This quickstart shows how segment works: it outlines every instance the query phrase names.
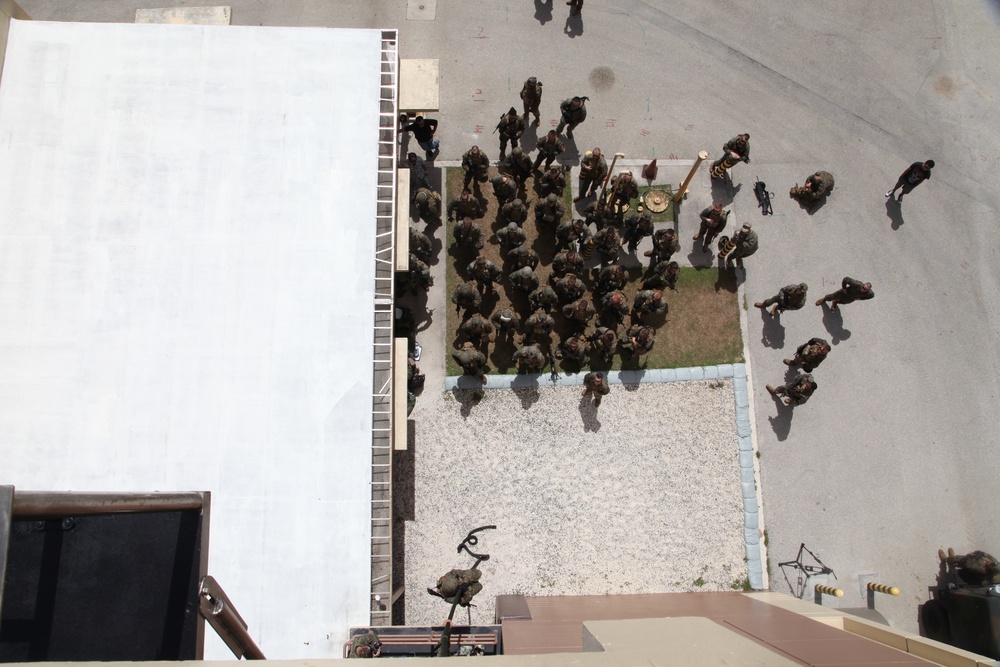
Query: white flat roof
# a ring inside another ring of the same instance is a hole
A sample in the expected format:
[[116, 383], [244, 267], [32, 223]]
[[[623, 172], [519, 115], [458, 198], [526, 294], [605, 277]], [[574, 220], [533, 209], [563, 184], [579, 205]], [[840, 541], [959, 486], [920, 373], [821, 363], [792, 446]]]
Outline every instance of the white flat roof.
[[[27, 490], [151, 491], [206, 490], [213, 492], [209, 569], [230, 596], [269, 659], [337, 656], [348, 626], [369, 623], [372, 342], [381, 31], [290, 28], [12, 22], [0, 94], [0, 481]], [[232, 657], [215, 634], [207, 628], [206, 659]]]

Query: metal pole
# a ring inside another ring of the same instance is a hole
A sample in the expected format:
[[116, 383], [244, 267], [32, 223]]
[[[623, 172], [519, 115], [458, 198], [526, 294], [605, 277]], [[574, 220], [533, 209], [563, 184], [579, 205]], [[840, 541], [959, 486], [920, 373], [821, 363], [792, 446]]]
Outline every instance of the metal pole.
[[698, 153], [698, 158], [680, 187], [673, 200], [675, 204], [680, 202], [680, 201], [687, 192], [689, 184], [703, 161], [709, 157], [708, 151], [702, 151]]
[[192, 510], [201, 510], [204, 504], [204, 495], [199, 492], [169, 493], [101, 493], [77, 492], [43, 492], [18, 490], [13, 496], [12, 513], [13, 518], [36, 518], [134, 512]]
[[237, 658], [265, 660], [265, 656], [247, 632], [247, 625], [213, 577], [207, 576], [202, 579], [200, 587], [200, 603], [199, 610], [216, 632]]
[[598, 198], [599, 201], [604, 199], [608, 182], [611, 178], [615, 165], [619, 157], [623, 158], [625, 157], [624, 153], [616, 152], [613, 157], [612, 163], [604, 180], [600, 196]]

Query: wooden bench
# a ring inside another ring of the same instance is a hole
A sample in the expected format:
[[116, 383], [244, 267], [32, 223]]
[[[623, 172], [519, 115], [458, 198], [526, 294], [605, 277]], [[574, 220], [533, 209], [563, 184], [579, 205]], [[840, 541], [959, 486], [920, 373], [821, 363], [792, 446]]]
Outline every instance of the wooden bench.
[[[442, 636], [442, 628], [424, 628], [400, 626], [384, 626], [369, 628], [352, 628], [350, 638], [344, 645], [344, 657], [348, 658], [353, 638], [372, 630], [378, 634], [382, 647], [382, 656], [423, 655], [431, 655]], [[454, 651], [457, 647], [482, 645], [486, 655], [497, 655], [500, 651], [501, 638], [500, 629], [487, 626], [453, 626], [450, 643]]]

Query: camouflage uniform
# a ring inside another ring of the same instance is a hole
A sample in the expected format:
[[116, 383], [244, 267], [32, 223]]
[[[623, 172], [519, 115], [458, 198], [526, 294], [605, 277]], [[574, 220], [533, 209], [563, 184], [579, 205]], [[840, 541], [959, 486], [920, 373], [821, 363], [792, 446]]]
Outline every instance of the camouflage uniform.
[[542, 95], [542, 84], [534, 77], [530, 77], [524, 82], [520, 95], [523, 102], [525, 121], [530, 113], [535, 115], [535, 122], [536, 126], [540, 122], [539, 107]]
[[551, 315], [543, 311], [538, 311], [533, 314], [526, 320], [524, 324], [526, 332], [525, 340], [529, 341], [535, 339], [535, 337], [544, 337], [549, 335], [555, 326], [555, 322]]
[[599, 356], [606, 362], [610, 362], [617, 348], [618, 340], [616, 330], [604, 326], [600, 326], [587, 338], [591, 343], [591, 349], [593, 353]]
[[787, 310], [797, 310], [802, 308], [806, 303], [806, 298], [808, 287], [804, 282], [800, 284], [791, 284], [781, 288], [778, 294], [761, 302], [756, 302], [753, 306], [763, 309], [774, 306], [770, 314], [772, 317]]
[[634, 199], [639, 197], [639, 193], [638, 186], [630, 172], [626, 171], [611, 179], [609, 186], [614, 195], [610, 203], [610, 207], [616, 216], [621, 216], [624, 211], [624, 206]]
[[648, 353], [653, 347], [655, 343], [655, 334], [651, 327], [639, 324], [632, 324], [621, 341], [621, 346], [626, 356], [631, 357]]
[[594, 246], [601, 257], [601, 264], [608, 264], [618, 259], [618, 251], [620, 251], [622, 246], [621, 239], [618, 235], [618, 230], [613, 227], [609, 226], [594, 234]]
[[482, 298], [478, 291], [472, 284], [464, 282], [457, 286], [451, 301], [456, 305], [456, 312], [460, 312], [463, 308], [467, 311], [477, 311], [481, 308], [482, 302]]
[[633, 318], [640, 319], [645, 315], [660, 315], [666, 313], [668, 308], [667, 303], [663, 297], [662, 292], [658, 290], [642, 290], [636, 293], [632, 311]]
[[559, 224], [556, 230], [556, 250], [567, 248], [571, 250], [575, 249], [576, 242], [579, 242], [581, 247], [589, 241], [591, 237], [590, 232], [582, 219], [576, 220], [567, 220]]
[[592, 151], [587, 151], [581, 161], [579, 179], [578, 197], [573, 201], [578, 201], [584, 197], [588, 197], [596, 193], [607, 175], [608, 165], [599, 148]]
[[512, 360], [520, 369], [532, 372], [540, 372], [544, 367], [546, 363], [546, 358], [537, 345], [524, 345], [514, 353]]
[[496, 232], [497, 237], [503, 250], [506, 251], [519, 246], [525, 242], [526, 238], [524, 230], [515, 223], [511, 222], [505, 227]]
[[586, 286], [575, 274], [569, 274], [552, 282], [552, 285], [561, 302], [572, 302], [582, 297], [586, 291]]
[[412, 253], [424, 262], [429, 262], [432, 252], [432, 243], [430, 238], [423, 233], [418, 231], [415, 228], [409, 227], [409, 248]]
[[621, 291], [615, 290], [604, 295], [601, 299], [602, 314], [600, 320], [601, 324], [605, 326], [612, 324], [618, 325], [629, 311], [629, 307], [627, 299]]
[[726, 256], [726, 264], [727, 268], [731, 268], [736, 260], [741, 260], [740, 264], [742, 267], [742, 259], [753, 255], [758, 249], [758, 238], [756, 232], [748, 229], [749, 223], [745, 223], [743, 229], [735, 233], [731, 240], [735, 243], [735, 248]]
[[484, 236], [482, 231], [479, 226], [474, 223], [471, 218], [465, 217], [453, 227], [453, 234], [456, 246], [461, 249], [471, 248], [477, 251], [484, 247]]
[[619, 223], [611, 209], [607, 205], [604, 199], [599, 199], [589, 203], [585, 209], [586, 220], [588, 224], [594, 224], [599, 231], [610, 226], [617, 227]]
[[693, 237], [693, 240], [698, 240], [704, 238], [703, 245], [703, 251], [709, 251], [710, 245], [721, 231], [725, 228], [727, 221], [730, 212], [721, 208], [716, 208], [714, 205], [703, 210], [700, 215], [701, 224], [699, 233]]
[[521, 320], [511, 309], [503, 309], [494, 313], [490, 320], [496, 329], [498, 338], [502, 337], [506, 340], [511, 338], [513, 334], [521, 328]]
[[456, 220], [469, 217], [475, 220], [483, 217], [483, 211], [480, 202], [468, 192], [463, 192], [460, 196], [452, 200], [449, 204], [447, 208], [449, 219]]
[[594, 306], [585, 297], [573, 302], [562, 307], [562, 312], [565, 317], [572, 322], [585, 327], [596, 314]]
[[584, 390], [581, 395], [594, 394], [594, 405], [597, 406], [601, 405], [602, 398], [610, 392], [610, 388], [607, 383], [602, 373], [590, 372], [584, 378]]
[[939, 557], [945, 565], [949, 565], [957, 569], [957, 575], [963, 582], [970, 586], [989, 586], [993, 584], [1000, 584], [1000, 562], [990, 554], [980, 550], [976, 550], [964, 555], [956, 555], [953, 549], [949, 548], [947, 558], [943, 551], [939, 550]]
[[539, 199], [535, 206], [535, 216], [536, 226], [540, 227], [543, 225], [554, 227], [561, 221], [565, 213], [564, 206], [557, 196], [553, 194], [548, 196], [544, 199]]
[[482, 586], [479, 582], [482, 573], [477, 569], [462, 570], [452, 569], [449, 573], [439, 578], [435, 589], [427, 589], [430, 594], [442, 597], [445, 601], [453, 604], [457, 601], [461, 607], [467, 607], [478, 592], [482, 590]]
[[784, 359], [783, 361], [786, 365], [793, 366], [800, 366], [806, 372], [811, 373], [815, 367], [819, 366], [827, 356], [830, 350], [830, 346], [828, 342], [821, 338], [812, 338], [808, 342], [801, 345], [797, 348], [795, 355], [793, 359]]
[[493, 291], [493, 283], [501, 280], [502, 274], [501, 270], [491, 261], [482, 257], [479, 257], [468, 265], [467, 270], [467, 274], [476, 281], [481, 291]]
[[595, 287], [595, 293], [602, 294], [622, 289], [628, 283], [628, 273], [623, 267], [617, 264], [611, 264], [601, 269], [598, 275]]
[[732, 138], [723, 147], [723, 152], [726, 153], [730, 152], [735, 153], [739, 156], [740, 162], [749, 163], [750, 157], [749, 134], [742, 134]]
[[470, 343], [465, 343], [461, 349], [452, 353], [453, 358], [459, 366], [463, 369], [463, 374], [478, 377], [485, 383], [486, 381], [485, 370], [487, 366], [487, 358], [482, 352], [478, 350]]
[[440, 194], [426, 188], [422, 188], [416, 191], [414, 198], [414, 203], [420, 218], [431, 224], [440, 224], [442, 211], [441, 206], [442, 201]]
[[653, 269], [651, 274], [644, 281], [642, 285], [642, 290], [668, 288], [676, 291], [676, 284], [679, 274], [679, 266], [677, 262], [673, 261], [670, 262], [660, 261]]
[[790, 197], [799, 199], [801, 201], [809, 203], [816, 202], [829, 195], [833, 188], [835, 183], [833, 175], [825, 171], [818, 171], [807, 178], [803, 187], [797, 185], [789, 190]]
[[[356, 650], [360, 647], [364, 647], [370, 650], [373, 644], [379, 642], [379, 637], [374, 631], [370, 630], [368, 632], [354, 636], [351, 643], [351, 647], [349, 653], [349, 658], [360, 658]], [[366, 657], [373, 657], [375, 656], [369, 655]]]
[[476, 348], [481, 347], [483, 342], [489, 342], [490, 337], [493, 333], [493, 325], [479, 314], [474, 314], [463, 322], [458, 329], [458, 334], [465, 336]]
[[502, 161], [501, 168], [512, 176], [518, 184], [519, 187], [523, 187], [525, 182], [531, 175], [533, 171], [532, 162], [530, 157], [526, 155], [521, 147], [516, 147], [512, 149], [511, 155]]
[[477, 186], [482, 182], [486, 182], [488, 178], [489, 158], [476, 146], [474, 146], [462, 156], [462, 166], [465, 171], [464, 182], [463, 188], [468, 188], [470, 183], [475, 182]]
[[526, 116], [518, 116], [514, 107], [511, 107], [508, 112], [501, 117], [497, 127], [499, 132], [500, 144], [500, 160], [504, 158], [508, 141], [511, 143], [512, 148], [518, 147], [519, 140], [525, 130], [525, 124]]
[[555, 353], [556, 358], [563, 359], [582, 365], [586, 360], [589, 347], [585, 339], [579, 336], [572, 336], [557, 346]]
[[528, 210], [521, 199], [517, 198], [503, 205], [500, 210], [500, 215], [501, 219], [509, 223], [511, 222], [515, 223], [519, 226], [523, 226], [528, 214]]
[[566, 182], [565, 172], [561, 167], [555, 166], [545, 172], [539, 180], [539, 188], [541, 196], [546, 196], [549, 194], [555, 194], [561, 198], [565, 190]]
[[627, 245], [630, 252], [634, 252], [642, 239], [653, 234], [654, 230], [651, 211], [644, 210], [640, 213], [636, 212], [631, 214], [625, 219], [624, 224], [625, 230], [622, 236], [622, 245]]
[[420, 290], [428, 291], [433, 284], [433, 279], [431, 275], [429, 266], [410, 253], [409, 258], [409, 265], [408, 280], [410, 287], [415, 293]]
[[525, 245], [522, 245], [511, 250], [507, 254], [508, 263], [512, 270], [516, 270], [526, 266], [533, 269], [537, 267], [540, 260], [537, 252]]
[[[836, 309], [838, 304], [848, 304], [858, 300], [867, 300], [874, 297], [874, 291], [870, 288], [870, 284], [849, 277], [845, 277], [842, 282], [842, 287], [841, 289], [827, 295], [816, 302], [816, 305], [823, 305], [827, 300], [831, 302], [831, 309]], [[867, 291], [863, 288], [866, 284], [868, 285]]]
[[510, 273], [508, 279], [513, 289], [522, 291], [526, 293], [530, 293], [537, 289], [539, 284], [539, 279], [531, 266], [524, 266]]
[[502, 206], [509, 202], [513, 201], [517, 196], [518, 186], [515, 180], [510, 176], [498, 173], [490, 179], [493, 190], [499, 206]]
[[672, 255], [680, 250], [679, 242], [675, 230], [671, 228], [656, 230], [653, 235], [653, 246], [652, 250], [646, 253], [650, 258], [650, 268], [663, 261], [670, 261]]
[[553, 275], [560, 276], [569, 273], [582, 274], [584, 269], [584, 259], [579, 253], [573, 250], [565, 250], [558, 253], [553, 260], [552, 265]]
[[543, 286], [533, 291], [529, 296], [529, 304], [533, 310], [543, 309], [546, 313], [558, 305], [559, 299], [558, 295], [552, 287], [548, 286]]
[[804, 404], [811, 396], [817, 387], [817, 385], [812, 375], [808, 373], [801, 373], [794, 378], [789, 384], [773, 387], [769, 384], [765, 387], [769, 393], [776, 397], [785, 397], [785, 404], [798, 406]]
[[564, 142], [557, 136], [555, 132], [549, 132], [548, 134], [538, 139], [536, 143], [538, 154], [533, 164], [533, 169], [537, 171], [543, 159], [545, 162], [545, 168], [548, 170], [552, 163], [566, 148]]
[[586, 98], [582, 97], [574, 97], [565, 99], [560, 105], [561, 118], [556, 130], [556, 134], [561, 134], [564, 127], [567, 127], [567, 138], [573, 138], [573, 130], [587, 118], [587, 111], [585, 106]]

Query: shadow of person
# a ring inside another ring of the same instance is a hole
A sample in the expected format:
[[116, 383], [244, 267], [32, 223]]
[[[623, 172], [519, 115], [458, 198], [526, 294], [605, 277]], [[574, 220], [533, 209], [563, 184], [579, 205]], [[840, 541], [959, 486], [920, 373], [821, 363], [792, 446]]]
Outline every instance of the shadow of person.
[[573, 38], [582, 35], [584, 31], [582, 15], [578, 14], [570, 14], [567, 18], [564, 28], [564, 32], [568, 37]]
[[703, 250], [701, 240], [695, 242], [694, 246], [687, 256], [692, 267], [699, 268], [707, 268], [712, 266], [714, 258], [714, 254], [710, 251]]
[[778, 397], [774, 397], [777, 409], [777, 414], [768, 418], [768, 419], [778, 441], [785, 441], [789, 435], [794, 409], [790, 406], [786, 405], [783, 400]]
[[522, 409], [528, 410], [539, 400], [540, 396], [538, 385], [537, 376], [532, 379], [531, 384], [524, 386], [515, 387], [513, 390], [515, 394], [521, 402]]
[[802, 198], [790, 197], [798, 203], [801, 209], [811, 216], [812, 215], [825, 206], [828, 198], [824, 196], [817, 200], [812, 201]]
[[889, 217], [891, 221], [891, 228], [894, 230], [898, 230], [904, 223], [902, 215], [900, 202], [891, 197], [886, 199], [885, 205], [887, 217]]
[[775, 349], [779, 349], [783, 348], [785, 341], [785, 329], [778, 317], [771, 317], [764, 308], [759, 311], [763, 322], [761, 342], [764, 346]]
[[825, 327], [831, 336], [831, 342], [834, 344], [851, 337], [851, 331], [843, 327], [843, 319], [840, 307], [836, 310], [833, 310], [824, 303], [822, 306], [823, 312], [823, 322]]
[[460, 412], [463, 418], [468, 418], [472, 411], [473, 407], [477, 406], [482, 400], [485, 395], [480, 382], [478, 379], [470, 376], [463, 376], [458, 379], [457, 386], [452, 392], [455, 399], [461, 406]]
[[724, 206], [730, 205], [742, 187], [742, 183], [734, 185], [727, 171], [726, 175], [718, 179], [711, 179], [711, 186], [712, 198], [714, 202], [719, 202]]
[[534, 18], [539, 21], [542, 26], [547, 22], [552, 20], [553, 0], [534, 0], [535, 8], [535, 13]]
[[592, 395], [583, 395], [580, 399], [580, 403], [579, 408], [585, 432], [596, 432], [600, 430], [601, 424], [597, 416], [598, 408], [594, 404]]

